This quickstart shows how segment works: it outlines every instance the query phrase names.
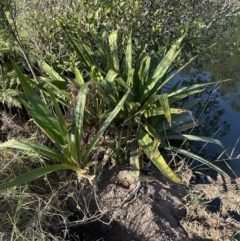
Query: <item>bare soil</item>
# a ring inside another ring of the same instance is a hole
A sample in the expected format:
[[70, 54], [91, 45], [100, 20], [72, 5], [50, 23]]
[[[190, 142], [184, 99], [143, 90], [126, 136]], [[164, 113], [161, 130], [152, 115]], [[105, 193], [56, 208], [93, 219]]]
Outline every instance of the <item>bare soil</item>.
[[[183, 198], [186, 193], [185, 187], [173, 183], [168, 180], [157, 170], [154, 176], [160, 182], [154, 182], [143, 183], [131, 176], [130, 172], [123, 167], [116, 166], [109, 170], [105, 170], [102, 174], [102, 179], [98, 185], [97, 195], [99, 199], [99, 207], [105, 214], [103, 219], [107, 224], [100, 221], [76, 227], [70, 231], [73, 235], [78, 236], [80, 240], [100, 240], [109, 241], [111, 240], [120, 241], [186, 241], [190, 240], [180, 225], [179, 220], [183, 218], [186, 214], [184, 210], [184, 203]], [[77, 231], [81, 229], [80, 233]]]

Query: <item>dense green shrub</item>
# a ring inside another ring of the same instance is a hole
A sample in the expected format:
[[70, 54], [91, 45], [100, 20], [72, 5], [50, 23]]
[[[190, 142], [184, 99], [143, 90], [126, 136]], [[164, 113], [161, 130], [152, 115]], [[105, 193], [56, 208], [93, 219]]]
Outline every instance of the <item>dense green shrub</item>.
[[[11, 5], [1, 3], [1, 7], [9, 17], [9, 21], [15, 23], [14, 27], [18, 34], [21, 41], [28, 40], [24, 50], [34, 59], [38, 56], [44, 57], [47, 62], [64, 69], [69, 70], [71, 60], [75, 59], [75, 55], [70, 50], [69, 44], [66, 40], [63, 32], [58, 23], [60, 19], [73, 32], [82, 34], [82, 40], [94, 47], [97, 39], [106, 40], [109, 33], [116, 29], [125, 36], [129, 35], [131, 30], [133, 32], [134, 49], [136, 52], [143, 42], [155, 46], [164, 46], [167, 48], [188, 29], [188, 34], [185, 39], [185, 45], [179, 60], [183, 61], [208, 47], [217, 40], [224, 41], [223, 36], [224, 32], [234, 23], [234, 16], [237, 12], [239, 6], [239, 2], [234, 0], [226, 2], [222, 0], [218, 1], [207, 0], [201, 1], [184, 0], [180, 1], [173, 0], [169, 1], [147, 0], [107, 0], [94, 1], [80, 0], [67, 2], [63, 1], [38, 1], [34, 0], [28, 1], [20, 0]], [[212, 53], [211, 56], [205, 53], [204, 58], [213, 58]]]

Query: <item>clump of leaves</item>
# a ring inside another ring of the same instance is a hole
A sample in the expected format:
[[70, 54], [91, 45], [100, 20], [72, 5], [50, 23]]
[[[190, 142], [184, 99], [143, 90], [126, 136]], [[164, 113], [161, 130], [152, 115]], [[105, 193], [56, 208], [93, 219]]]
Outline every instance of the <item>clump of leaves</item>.
[[193, 58], [185, 65], [173, 72], [172, 68], [183, 47], [182, 42], [185, 36], [184, 35], [174, 42], [166, 52], [164, 47], [157, 52], [153, 50], [148, 53], [145, 46], [135, 58], [133, 52], [132, 37], [130, 36], [127, 42], [124, 57], [118, 49], [117, 30], [109, 35], [107, 44], [98, 43], [96, 51], [92, 51], [91, 47], [77, 40], [82, 36], [74, 36], [65, 27], [65, 30], [79, 58], [82, 68], [97, 85], [106, 99], [106, 103], [110, 110], [116, 106], [126, 91], [131, 91], [123, 107], [114, 121], [127, 130], [126, 137], [130, 146], [130, 162], [133, 175], [140, 177], [140, 155], [144, 152], [147, 156], [158, 168], [162, 172], [171, 180], [178, 183], [183, 183], [174, 173], [168, 165], [165, 159], [159, 150], [164, 148], [170, 156], [179, 153], [195, 159], [223, 174], [225, 173], [210, 162], [181, 147], [168, 145], [168, 140], [183, 140], [183, 144], [188, 140], [208, 142], [217, 144], [224, 148], [221, 142], [212, 138], [182, 134], [182, 132], [194, 127], [197, 124], [188, 109], [200, 100], [195, 100], [181, 108], [175, 108], [171, 107], [174, 103], [194, 94], [202, 92], [206, 86], [213, 83], [194, 84], [186, 87], [178, 87], [178, 82], [166, 92], [166, 87], [170, 82]]
[[126, 93], [102, 125], [99, 130], [89, 144], [83, 143], [82, 144], [84, 112], [87, 91], [90, 81], [82, 85], [79, 91], [77, 102], [74, 112], [74, 121], [71, 130], [69, 131], [58, 103], [53, 94], [49, 91], [55, 109], [56, 117], [31, 86], [31, 81], [21, 73], [17, 66], [13, 63], [14, 68], [24, 91], [27, 101], [21, 100], [28, 112], [36, 123], [54, 144], [58, 151], [56, 151], [38, 143], [32, 143], [28, 141], [13, 139], [4, 143], [0, 144], [0, 148], [13, 148], [35, 153], [46, 158], [57, 160], [60, 164], [51, 165], [38, 168], [17, 177], [13, 180], [6, 183], [0, 184], [0, 189], [3, 189], [22, 184], [54, 171], [65, 169], [69, 169], [75, 171], [79, 180], [87, 178], [91, 184], [93, 177], [89, 173], [89, 168], [95, 165], [95, 163], [89, 159], [90, 154], [96, 144], [101, 136], [122, 107], [130, 91], [127, 91]]

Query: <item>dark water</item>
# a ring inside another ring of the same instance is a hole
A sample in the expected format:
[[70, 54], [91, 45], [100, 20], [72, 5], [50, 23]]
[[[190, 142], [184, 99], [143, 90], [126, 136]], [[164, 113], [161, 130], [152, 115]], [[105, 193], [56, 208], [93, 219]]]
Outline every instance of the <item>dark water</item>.
[[232, 49], [229, 52], [232, 52], [226, 59], [224, 54], [221, 60], [221, 52], [228, 52], [227, 48], [223, 42], [219, 47], [219, 62], [215, 64], [206, 64], [204, 68], [216, 80], [232, 79], [231, 80], [220, 85], [219, 92], [219, 103], [220, 107], [224, 109], [225, 113], [223, 114], [222, 119], [228, 122], [230, 126], [228, 133], [224, 136], [218, 138], [223, 142], [223, 143], [227, 151], [231, 158], [230, 165], [233, 170], [237, 176], [240, 176], [240, 140], [238, 144], [240, 136], [240, 52], [237, 46], [234, 48], [235, 43], [240, 40], [240, 17], [235, 21], [239, 27], [237, 31], [234, 35], [231, 35], [231, 30], [227, 35], [227, 37], [233, 45]]
[[[190, 84], [199, 83], [203, 83], [207, 81], [219, 81], [229, 79], [229, 81], [221, 83], [213, 89], [207, 88], [206, 92], [194, 98], [199, 98], [203, 99], [202, 106], [208, 105], [203, 115], [199, 114], [204, 108], [198, 105], [193, 113], [194, 116], [199, 115], [199, 122], [204, 126], [200, 130], [196, 130], [194, 134], [200, 136], [214, 137], [222, 142], [225, 148], [224, 150], [215, 145], [206, 144], [208, 145], [202, 151], [202, 146], [196, 146], [198, 156], [204, 157], [209, 161], [217, 160], [219, 166], [229, 173], [234, 173], [240, 178], [240, 47], [238, 47], [240, 40], [240, 16], [236, 20], [236, 26], [239, 26], [233, 35], [233, 29], [229, 29], [225, 35], [225, 39], [221, 43], [217, 42], [217, 47], [214, 51], [213, 56], [216, 58], [214, 62], [205, 62], [201, 70], [197, 70], [192, 67], [176, 77], [174, 79], [171, 83], [173, 85], [181, 79], [182, 86], [186, 82]], [[226, 164], [220, 165], [223, 163], [223, 159], [228, 160], [229, 168]]]
[[[181, 80], [181, 83], [202, 83], [208, 81], [220, 81], [228, 79], [230, 80], [220, 84], [214, 88], [207, 88], [206, 92], [193, 98], [201, 98], [203, 101], [202, 106], [206, 106], [203, 116], [199, 114], [204, 108], [199, 105], [193, 111], [194, 117], [199, 115], [199, 121], [203, 126], [202, 128], [195, 130], [195, 135], [213, 137], [221, 141], [225, 147], [225, 151], [217, 146], [215, 145], [208, 145], [202, 150], [202, 147], [197, 145], [196, 150], [201, 149], [197, 154], [204, 157], [210, 161], [216, 160], [225, 171], [228, 169], [229, 173], [235, 172], [236, 176], [240, 177], [240, 48], [237, 43], [240, 42], [240, 17], [236, 18], [236, 23], [239, 27], [233, 35], [231, 29], [225, 34], [226, 40], [217, 44], [217, 49], [214, 53], [216, 61], [214, 62], [206, 62], [201, 70], [197, 70], [192, 68], [177, 76], [173, 82]], [[229, 167], [224, 164], [221, 166], [222, 160], [229, 160]], [[232, 44], [228, 44], [229, 41]]]
[[[197, 127], [193, 134], [200, 136], [206, 136], [215, 138], [221, 141], [226, 149], [223, 149], [216, 145], [208, 144], [202, 149], [202, 145], [196, 146], [197, 153], [209, 161], [217, 161], [224, 170], [228, 169], [229, 173], [234, 172], [236, 176], [240, 176], [240, 72], [239, 75], [239, 82], [232, 80], [221, 84], [208, 87], [204, 93], [193, 97], [202, 99], [202, 104], [197, 106], [193, 112], [194, 117], [199, 117], [199, 122], [203, 127]], [[199, 83], [217, 79], [211, 71], [210, 69], [203, 71], [198, 71], [192, 68], [187, 74], [185, 73], [181, 75], [182, 82]], [[229, 167], [220, 164], [225, 160], [229, 160]], [[240, 69], [240, 54], [239, 56], [239, 71]], [[231, 77], [231, 73], [229, 72], [229, 77]], [[218, 78], [218, 80], [223, 80], [222, 78]], [[220, 72], [221, 70], [221, 66], [219, 66]], [[199, 148], [202, 150], [198, 152]]]

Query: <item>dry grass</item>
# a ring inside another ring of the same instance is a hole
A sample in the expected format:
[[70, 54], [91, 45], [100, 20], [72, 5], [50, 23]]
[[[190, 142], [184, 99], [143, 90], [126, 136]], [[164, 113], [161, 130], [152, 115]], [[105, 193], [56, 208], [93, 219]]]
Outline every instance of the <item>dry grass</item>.
[[[33, 181], [24, 186], [8, 189], [1, 193], [0, 204], [0, 234], [4, 236], [4, 240], [8, 241], [17, 240], [42, 240], [46, 241], [51, 240], [56, 240], [60, 241], [67, 240], [71, 240], [69, 234], [69, 227], [90, 222], [97, 220], [103, 216], [102, 211], [97, 207], [98, 202], [94, 187], [87, 184], [76, 182], [76, 176], [66, 171], [61, 171]], [[94, 204], [95, 210], [92, 209], [92, 203]]]
[[[214, 240], [218, 241], [222, 240], [227, 241], [234, 240], [234, 236], [239, 233], [240, 227], [239, 216], [237, 221], [236, 214], [240, 215], [240, 178], [236, 178], [234, 181], [227, 176], [218, 175], [216, 180], [211, 179], [213, 178], [208, 177], [210, 184], [199, 184], [195, 185], [187, 197], [188, 203], [186, 207], [187, 211], [187, 217], [181, 221], [181, 224], [188, 233], [189, 237], [201, 240]], [[218, 212], [211, 212], [207, 207], [208, 203], [215, 199], [220, 199], [220, 204]]]

